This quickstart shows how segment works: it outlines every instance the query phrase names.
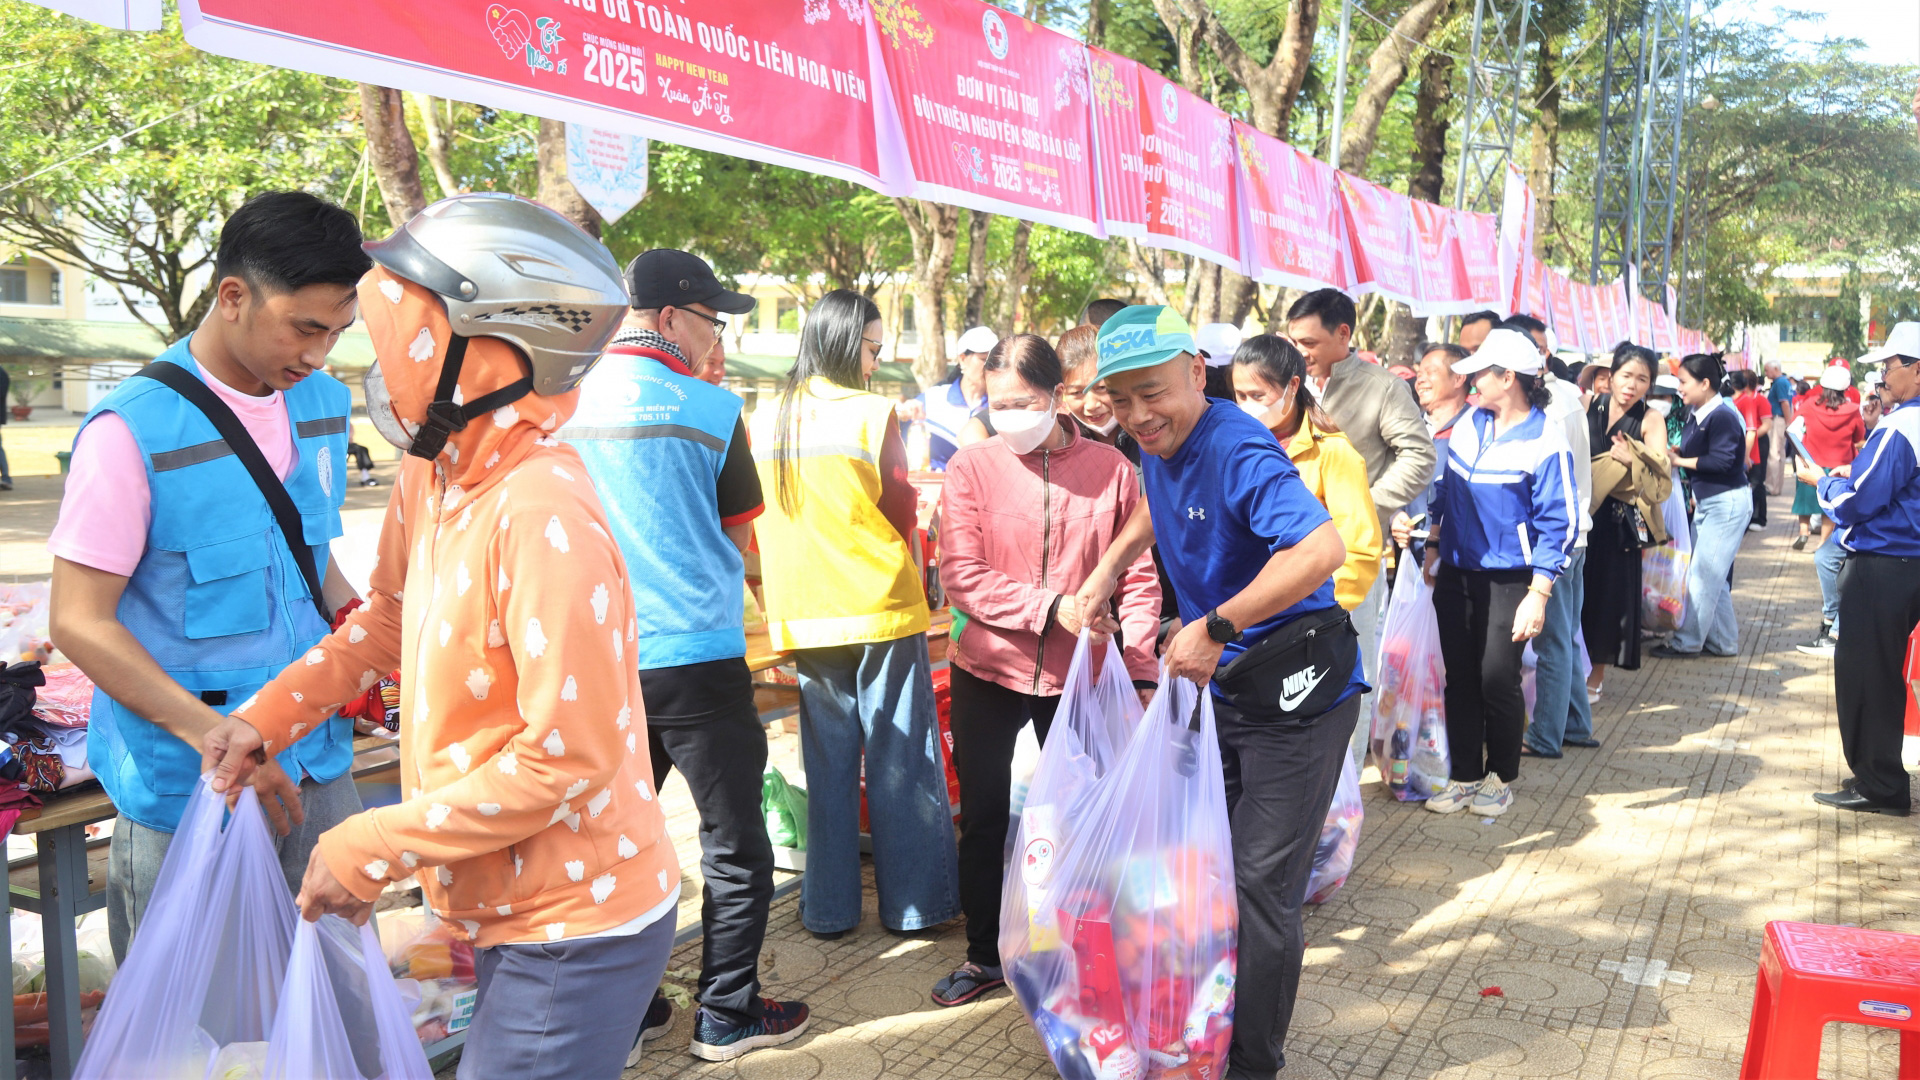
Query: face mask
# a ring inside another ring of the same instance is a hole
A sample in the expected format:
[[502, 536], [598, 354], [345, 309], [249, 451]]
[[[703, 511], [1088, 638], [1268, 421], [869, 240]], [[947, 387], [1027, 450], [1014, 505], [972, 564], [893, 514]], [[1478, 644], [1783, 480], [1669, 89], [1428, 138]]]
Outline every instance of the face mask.
[[1256, 419], [1261, 419], [1265, 417], [1268, 411], [1268, 406], [1249, 399], [1243, 399], [1238, 402], [1239, 407], [1246, 413]]
[[1672, 405], [1671, 400], [1662, 398], [1663, 399], [1652, 399], [1647, 402], [1649, 408], [1659, 413], [1662, 417], [1666, 417], [1670, 416]]
[[1110, 414], [1107, 420], [1102, 424], [1093, 424], [1077, 417], [1076, 418], [1085, 428], [1102, 436], [1110, 435], [1119, 427], [1118, 419]]
[[416, 427], [400, 419], [394, 407], [391, 395], [386, 385], [380, 364], [378, 360], [369, 367], [363, 381], [368, 418], [378, 433], [403, 453], [411, 447]]
[[1017, 455], [1025, 455], [1037, 449], [1046, 439], [1053, 429], [1055, 417], [1055, 407], [1051, 405], [1041, 413], [1029, 410], [1005, 410], [992, 413], [991, 417], [995, 431], [1002, 436], [1003, 442]]

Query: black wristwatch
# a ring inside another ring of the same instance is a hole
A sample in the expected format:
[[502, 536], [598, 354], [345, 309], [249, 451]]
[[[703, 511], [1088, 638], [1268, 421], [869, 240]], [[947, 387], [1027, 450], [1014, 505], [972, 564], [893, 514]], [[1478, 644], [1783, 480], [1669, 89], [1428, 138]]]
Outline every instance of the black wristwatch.
[[1241, 641], [1244, 635], [1230, 621], [1219, 615], [1216, 608], [1206, 613], [1206, 627], [1209, 638], [1222, 645]]

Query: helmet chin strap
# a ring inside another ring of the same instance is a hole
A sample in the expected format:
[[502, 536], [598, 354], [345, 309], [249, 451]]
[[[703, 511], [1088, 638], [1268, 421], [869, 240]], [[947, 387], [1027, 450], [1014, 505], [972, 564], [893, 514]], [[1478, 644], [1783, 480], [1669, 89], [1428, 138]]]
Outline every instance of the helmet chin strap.
[[428, 406], [425, 419], [406, 452], [429, 461], [437, 460], [449, 437], [464, 430], [471, 420], [530, 394], [533, 386], [531, 377], [523, 377], [463, 405], [453, 401], [469, 340], [466, 336], [455, 335], [451, 337], [440, 373], [433, 400]]

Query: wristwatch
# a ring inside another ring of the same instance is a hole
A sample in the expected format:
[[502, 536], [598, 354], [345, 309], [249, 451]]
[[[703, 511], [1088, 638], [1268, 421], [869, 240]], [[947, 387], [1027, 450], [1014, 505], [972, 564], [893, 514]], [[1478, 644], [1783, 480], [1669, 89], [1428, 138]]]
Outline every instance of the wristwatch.
[[1230, 621], [1219, 615], [1216, 608], [1206, 613], [1206, 627], [1209, 637], [1218, 644], [1238, 643], [1244, 636]]

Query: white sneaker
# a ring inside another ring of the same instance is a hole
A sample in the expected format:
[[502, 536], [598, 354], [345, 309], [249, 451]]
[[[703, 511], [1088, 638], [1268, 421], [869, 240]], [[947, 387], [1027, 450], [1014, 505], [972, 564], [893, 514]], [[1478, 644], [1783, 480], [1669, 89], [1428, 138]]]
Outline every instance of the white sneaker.
[[1512, 804], [1512, 793], [1510, 785], [1495, 775], [1489, 774], [1480, 784], [1471, 801], [1471, 809], [1474, 814], [1485, 817], [1497, 817], [1504, 813]]
[[1477, 785], [1449, 780], [1446, 786], [1427, 800], [1424, 806], [1430, 811], [1443, 814], [1450, 814], [1465, 808], [1474, 797], [1478, 789]]

